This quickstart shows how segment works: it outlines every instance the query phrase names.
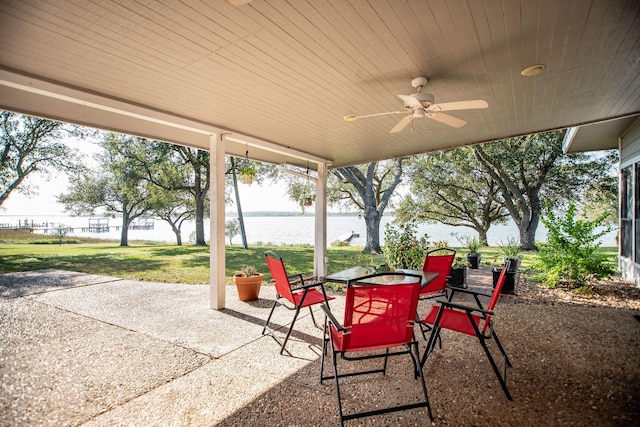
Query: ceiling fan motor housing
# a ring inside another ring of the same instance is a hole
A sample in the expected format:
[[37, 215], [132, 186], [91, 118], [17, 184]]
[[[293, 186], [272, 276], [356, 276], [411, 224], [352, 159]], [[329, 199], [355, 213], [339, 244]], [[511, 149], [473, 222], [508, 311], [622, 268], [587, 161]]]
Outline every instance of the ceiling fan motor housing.
[[421, 105], [425, 108], [426, 108], [433, 104], [435, 99], [433, 95], [432, 94], [424, 93], [419, 92], [419, 93], [412, 94], [411, 97], [412, 97], [419, 101]]

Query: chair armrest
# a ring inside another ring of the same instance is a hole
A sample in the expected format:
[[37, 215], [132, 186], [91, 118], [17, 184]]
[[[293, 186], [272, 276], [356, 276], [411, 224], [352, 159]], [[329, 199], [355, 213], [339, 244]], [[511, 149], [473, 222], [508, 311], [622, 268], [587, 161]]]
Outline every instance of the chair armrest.
[[311, 282], [306, 284], [304, 283], [304, 279], [301, 274], [297, 275], [292, 275], [295, 276], [299, 276], [301, 284], [299, 286], [291, 287], [290, 286], [291, 291], [294, 291], [307, 289], [315, 287], [324, 285], [324, 281]]
[[331, 311], [327, 304], [321, 304], [321, 308], [324, 312], [328, 319], [329, 323], [333, 324], [334, 326], [338, 331], [345, 332], [348, 330], [342, 326], [337, 320]]
[[302, 283], [304, 282], [303, 273], [297, 273], [295, 274], [287, 275], [287, 279], [290, 281], [294, 280], [298, 280]]
[[455, 287], [451, 287], [447, 286], [447, 289], [449, 289], [454, 293], [460, 292], [463, 293], [472, 295], [488, 297], [490, 298], [492, 295], [492, 293], [488, 293], [466, 289]]
[[485, 310], [481, 308], [468, 306], [466, 305], [444, 300], [437, 300], [436, 302], [440, 303], [443, 307], [456, 309], [468, 312], [477, 312], [481, 313], [485, 315], [492, 315], [495, 313], [492, 311]]

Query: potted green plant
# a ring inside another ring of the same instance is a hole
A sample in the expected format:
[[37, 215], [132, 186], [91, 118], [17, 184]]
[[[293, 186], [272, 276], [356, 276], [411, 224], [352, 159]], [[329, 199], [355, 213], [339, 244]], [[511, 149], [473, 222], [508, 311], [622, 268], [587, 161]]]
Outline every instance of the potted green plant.
[[466, 280], [467, 272], [467, 268], [470, 264], [465, 260], [459, 256], [454, 259], [449, 276], [447, 278], [447, 284], [451, 286], [465, 288], [467, 287]]
[[241, 268], [240, 272], [234, 275], [234, 281], [238, 294], [239, 299], [242, 301], [253, 301], [258, 299], [260, 289], [264, 276], [263, 274], [259, 273], [254, 266], [245, 266]]
[[[504, 261], [511, 260], [510, 268], [506, 273], [506, 277], [505, 282], [501, 291], [502, 294], [515, 294], [515, 275], [519, 269], [521, 261], [521, 256], [519, 255], [520, 249], [520, 245], [517, 239], [513, 238], [508, 238], [506, 242], [500, 242], [500, 249], [503, 254]], [[499, 277], [502, 271], [502, 268], [495, 267], [492, 269], [493, 277], [493, 287], [495, 288]]]
[[506, 242], [500, 241], [500, 249], [503, 254], [504, 260], [511, 260], [511, 270], [516, 271], [519, 269], [522, 258], [520, 254], [520, 249], [521, 249], [519, 241], [515, 238], [507, 238]]
[[466, 247], [468, 248], [468, 252], [466, 256], [467, 260], [470, 264], [470, 268], [474, 269], [478, 269], [481, 259], [481, 255], [479, 252], [480, 245], [480, 241], [475, 237], [466, 237]]

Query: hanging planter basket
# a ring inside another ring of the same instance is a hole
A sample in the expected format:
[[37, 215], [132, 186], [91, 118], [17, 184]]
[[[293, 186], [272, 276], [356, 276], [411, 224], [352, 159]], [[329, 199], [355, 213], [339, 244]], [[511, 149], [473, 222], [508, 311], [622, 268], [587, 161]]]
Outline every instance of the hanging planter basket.
[[238, 170], [238, 176], [240, 180], [243, 184], [251, 184], [253, 181], [257, 176], [257, 171], [256, 169], [253, 165], [249, 164], [247, 165], [246, 165], [242, 168]]

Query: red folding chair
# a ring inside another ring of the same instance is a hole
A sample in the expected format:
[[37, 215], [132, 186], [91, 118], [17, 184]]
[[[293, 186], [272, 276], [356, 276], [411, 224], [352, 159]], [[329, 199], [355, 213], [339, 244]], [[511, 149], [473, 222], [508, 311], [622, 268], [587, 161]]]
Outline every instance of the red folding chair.
[[[420, 363], [422, 368], [433, 349], [442, 329], [445, 329], [477, 337], [506, 396], [509, 400], [513, 400], [506, 383], [507, 368], [512, 366], [495, 330], [494, 323], [494, 309], [500, 297], [501, 291], [506, 279], [506, 273], [511, 267], [511, 261], [507, 260], [492, 294], [485, 294], [465, 289], [451, 289], [452, 293], [459, 292], [473, 295], [477, 306], [468, 306], [457, 302], [438, 300], [438, 305], [433, 306], [421, 323], [431, 325], [432, 329], [425, 351]], [[502, 372], [498, 367], [487, 344], [492, 337], [504, 359]], [[488, 305], [485, 309], [480, 301], [481, 296], [490, 297]], [[449, 299], [454, 299], [452, 294]]]
[[[448, 248], [440, 248], [427, 251], [424, 261], [422, 271], [438, 272], [438, 277], [420, 290], [420, 299], [429, 299], [442, 296], [447, 296], [447, 279], [450, 274], [451, 268], [455, 259], [456, 250]], [[432, 328], [422, 323], [418, 316], [417, 321], [424, 339], [426, 339], [426, 333]]]
[[428, 251], [425, 258], [422, 270], [425, 271], [430, 271], [439, 273], [438, 277], [423, 288], [420, 292], [420, 299], [424, 299], [442, 296], [446, 296], [447, 283], [447, 279], [450, 273], [455, 257], [456, 252], [454, 249], [446, 248], [441, 248]]
[[[347, 283], [344, 317], [342, 324], [338, 322], [327, 305], [321, 305], [327, 316], [327, 323], [321, 365], [321, 381], [334, 378], [341, 426], [347, 420], [422, 407], [427, 407], [428, 415], [431, 420], [431, 412], [425, 383], [422, 373], [417, 364], [420, 356], [417, 341], [414, 335], [414, 327], [421, 279], [420, 275], [391, 272], [385, 272], [362, 277]], [[417, 402], [367, 411], [344, 414], [340, 390], [340, 379], [351, 376], [378, 373], [386, 374], [388, 357], [409, 355], [413, 364], [414, 378], [420, 379], [424, 400]], [[383, 365], [378, 369], [372, 369], [339, 373], [338, 361], [339, 355], [341, 360], [351, 362], [383, 358]], [[324, 370], [325, 356], [330, 342], [332, 351], [333, 375], [325, 375]], [[416, 283], [398, 283], [400, 275], [415, 277]]]
[[[335, 298], [327, 296], [322, 282], [305, 283], [303, 274], [287, 275], [283, 259], [279, 255], [272, 251], [266, 251], [264, 255], [272, 277], [275, 281], [276, 293], [276, 298], [263, 328], [262, 334], [269, 333], [281, 346], [280, 354], [284, 353], [286, 345], [298, 316], [301, 308], [308, 307], [310, 312], [313, 323], [316, 327], [321, 328], [316, 322], [311, 306], [322, 303], [328, 304], [328, 301]], [[294, 316], [284, 340], [277, 336], [274, 329], [268, 326], [275, 309], [278, 304], [290, 310], [295, 310]], [[294, 285], [290, 282], [294, 279], [298, 282]], [[289, 304], [282, 302], [280, 298], [284, 298]]]

